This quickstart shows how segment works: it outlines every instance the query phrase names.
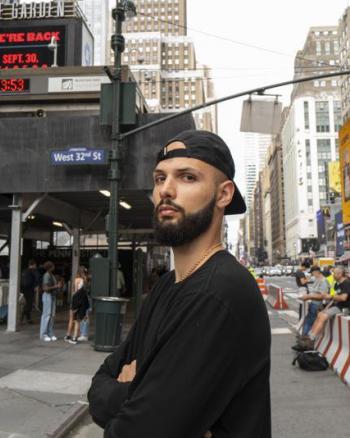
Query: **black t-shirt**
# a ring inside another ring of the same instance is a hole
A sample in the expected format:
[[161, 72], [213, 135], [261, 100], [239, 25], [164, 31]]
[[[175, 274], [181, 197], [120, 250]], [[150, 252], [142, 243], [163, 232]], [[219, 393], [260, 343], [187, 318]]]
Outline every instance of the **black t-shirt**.
[[301, 279], [306, 279], [306, 277], [305, 273], [301, 270], [297, 270], [295, 274], [296, 284], [297, 282], [297, 287], [306, 287], [304, 288], [308, 289], [308, 287], [307, 283], [303, 284], [301, 281]]
[[[220, 251], [214, 255], [201, 267], [185, 280], [175, 284], [174, 271], [162, 276], [146, 300], [140, 314], [127, 339], [112, 355], [108, 356], [94, 377], [89, 392], [90, 411], [95, 422], [105, 429], [105, 438], [143, 437], [162, 438], [202, 438], [206, 431], [211, 430], [215, 438], [233, 437], [246, 438], [271, 438], [270, 391], [269, 383], [271, 335], [269, 321], [264, 301], [253, 277], [234, 257], [225, 251]], [[137, 373], [132, 383], [118, 383], [116, 379], [124, 365], [132, 362], [137, 359]]]
[[339, 283], [335, 283], [334, 289], [337, 294], [348, 294], [347, 296], [347, 300], [344, 302], [335, 302], [335, 306], [336, 306], [340, 309], [346, 308], [350, 308], [350, 280], [346, 279], [343, 282]]
[[39, 275], [37, 270], [32, 268], [27, 268], [23, 270], [21, 277], [21, 287], [23, 291], [34, 291], [34, 290], [39, 284]]

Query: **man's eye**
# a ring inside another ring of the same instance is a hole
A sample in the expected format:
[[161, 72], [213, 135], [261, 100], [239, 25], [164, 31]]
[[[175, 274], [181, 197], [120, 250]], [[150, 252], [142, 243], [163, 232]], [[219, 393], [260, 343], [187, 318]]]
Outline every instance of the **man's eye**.
[[165, 179], [165, 177], [161, 175], [158, 176], [157, 175], [154, 179], [155, 184], [156, 183], [160, 183], [164, 181]]
[[194, 175], [190, 174], [184, 174], [183, 177], [183, 179], [187, 180], [185, 181], [189, 181], [191, 182], [196, 180], [196, 177]]

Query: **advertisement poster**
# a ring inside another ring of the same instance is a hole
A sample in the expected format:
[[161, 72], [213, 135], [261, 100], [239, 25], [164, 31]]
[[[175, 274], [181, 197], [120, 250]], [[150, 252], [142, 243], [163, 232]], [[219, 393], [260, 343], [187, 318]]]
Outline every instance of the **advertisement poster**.
[[344, 226], [350, 224], [350, 119], [344, 125], [339, 132], [340, 146], [339, 150], [340, 162], [341, 187], [342, 195], [342, 200], [343, 222]]

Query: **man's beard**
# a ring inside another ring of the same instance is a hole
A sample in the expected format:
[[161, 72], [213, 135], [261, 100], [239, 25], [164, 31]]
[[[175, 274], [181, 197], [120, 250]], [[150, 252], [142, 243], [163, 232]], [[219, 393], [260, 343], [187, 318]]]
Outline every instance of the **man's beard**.
[[[215, 195], [212, 200], [202, 209], [196, 213], [186, 214], [183, 208], [180, 207], [168, 199], [165, 200], [160, 203], [155, 210], [153, 219], [155, 235], [158, 242], [163, 245], [174, 247], [178, 247], [186, 244], [192, 241], [208, 230], [212, 222], [216, 201]], [[159, 221], [159, 207], [163, 205], [168, 205], [174, 208], [182, 214], [182, 218], [176, 223], [171, 223], [170, 220]]]

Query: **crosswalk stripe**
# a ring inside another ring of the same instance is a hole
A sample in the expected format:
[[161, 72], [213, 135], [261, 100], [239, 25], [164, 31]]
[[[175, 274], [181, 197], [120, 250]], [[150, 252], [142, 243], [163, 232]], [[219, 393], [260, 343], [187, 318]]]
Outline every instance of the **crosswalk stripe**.
[[290, 329], [286, 328], [272, 328], [271, 330], [271, 334], [273, 335], [288, 334], [292, 333]]

